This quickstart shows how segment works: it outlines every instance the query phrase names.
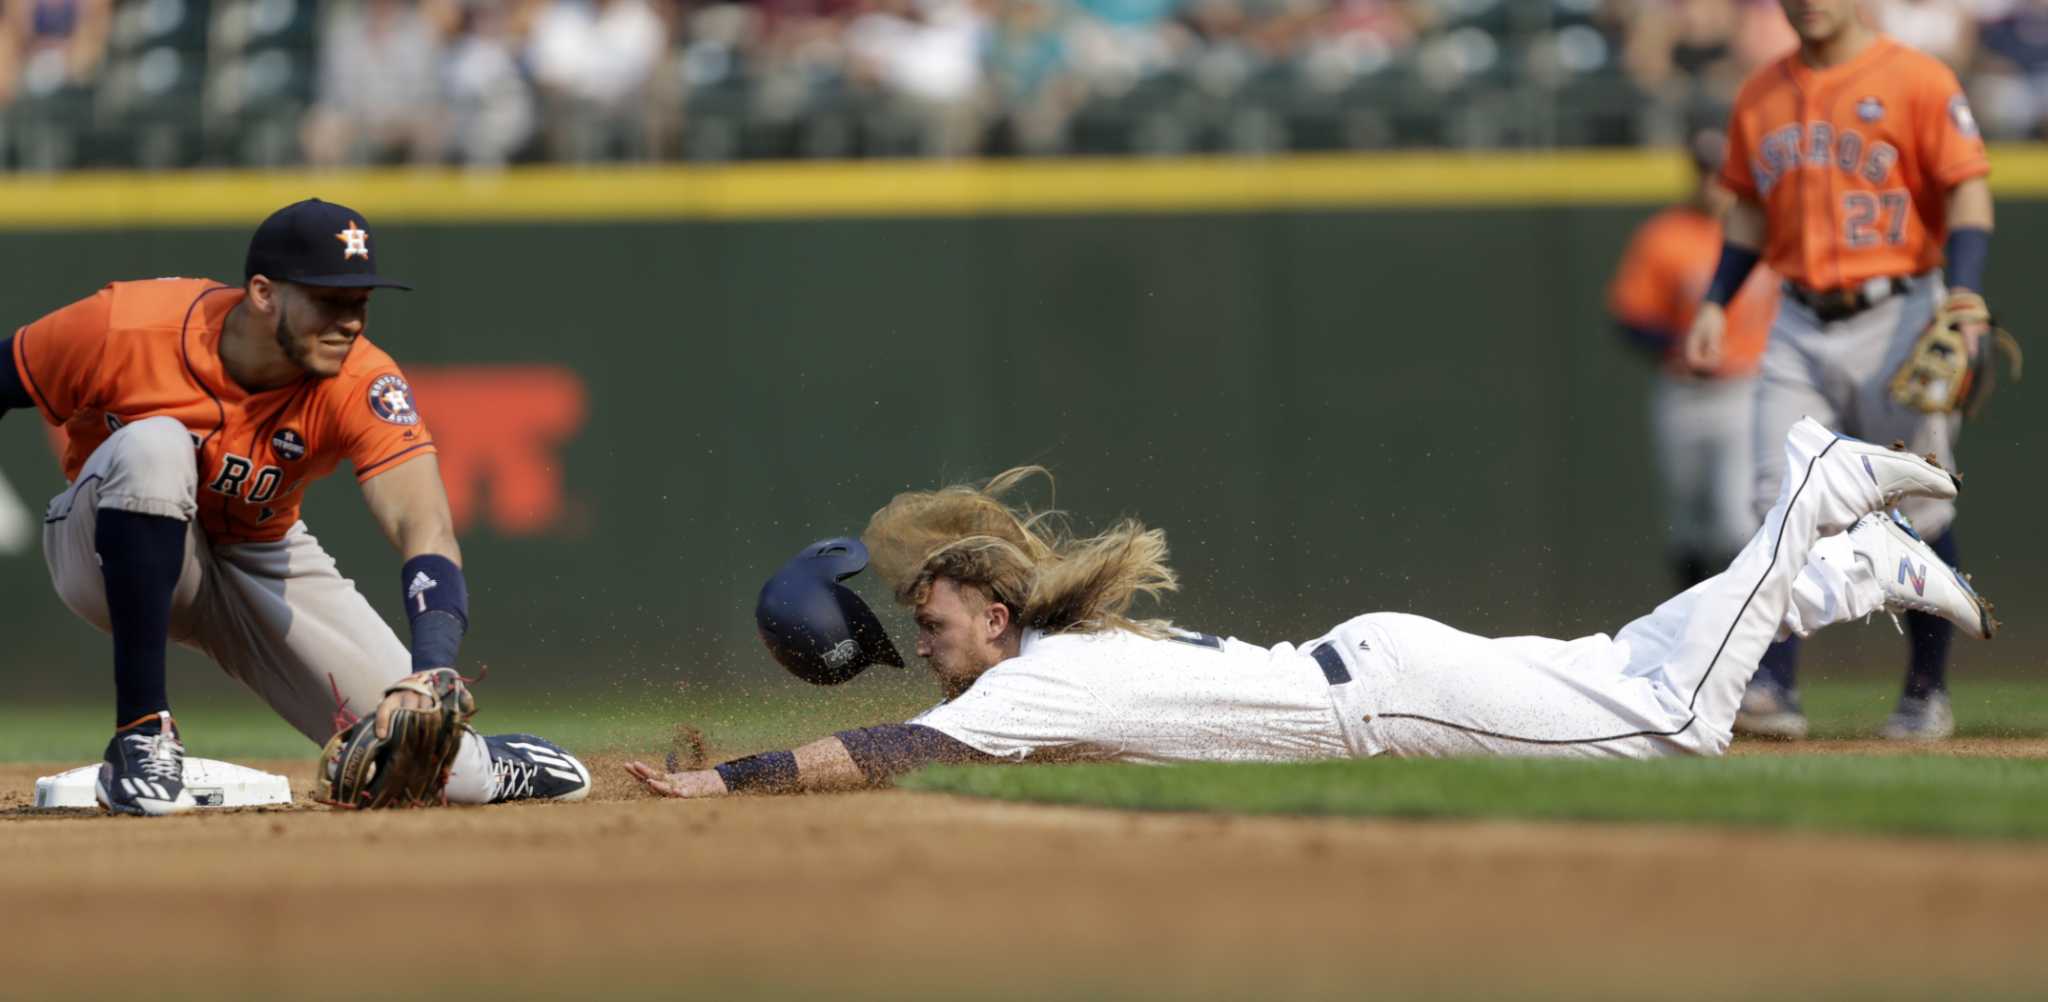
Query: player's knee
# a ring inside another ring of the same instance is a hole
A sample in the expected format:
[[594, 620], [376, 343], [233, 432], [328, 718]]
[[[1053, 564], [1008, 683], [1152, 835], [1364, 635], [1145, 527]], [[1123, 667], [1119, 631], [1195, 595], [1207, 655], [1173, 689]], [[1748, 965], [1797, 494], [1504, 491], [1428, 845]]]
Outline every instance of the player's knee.
[[155, 417], [129, 424], [112, 435], [102, 447], [113, 450], [100, 489], [101, 506], [190, 520], [193, 512], [198, 479], [197, 455], [191, 435], [182, 423], [170, 417]]

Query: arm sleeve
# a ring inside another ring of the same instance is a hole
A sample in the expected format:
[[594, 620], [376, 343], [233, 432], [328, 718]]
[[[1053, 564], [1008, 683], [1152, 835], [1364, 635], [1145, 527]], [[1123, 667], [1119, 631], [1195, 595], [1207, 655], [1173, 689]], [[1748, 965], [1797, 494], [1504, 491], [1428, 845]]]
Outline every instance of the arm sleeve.
[[434, 442], [416, 406], [410, 386], [395, 367], [385, 367], [360, 380], [348, 398], [341, 402], [340, 421], [348, 454], [360, 483], [407, 461], [436, 452]]
[[1727, 130], [1727, 146], [1722, 164], [1716, 178], [1719, 183], [1740, 198], [1753, 202], [1761, 201], [1760, 195], [1751, 171], [1751, 162], [1755, 152], [1742, 115], [1742, 97], [1738, 96], [1736, 110], [1730, 117]]
[[1970, 179], [1988, 176], [1990, 167], [1984, 143], [1962, 87], [1952, 72], [1943, 66], [1930, 76], [1934, 84], [1925, 92], [1925, 99], [1934, 105], [1923, 111], [1921, 141], [1927, 171], [1944, 190]]
[[19, 330], [11, 340], [9, 358], [15, 377], [51, 424], [61, 424], [95, 398], [95, 379], [105, 353], [111, 313], [112, 290], [103, 291], [53, 312]]
[[892, 724], [844, 731], [836, 734], [869, 784], [880, 785], [898, 776], [931, 764], [987, 764], [1008, 761], [984, 753], [930, 727], [914, 724]]
[[908, 722], [937, 731], [983, 754], [1019, 762], [1051, 752], [1080, 752], [1121, 749], [1124, 740], [1115, 720], [1094, 692], [1054, 665], [1034, 664], [1029, 657], [1010, 660], [989, 670], [968, 691]]

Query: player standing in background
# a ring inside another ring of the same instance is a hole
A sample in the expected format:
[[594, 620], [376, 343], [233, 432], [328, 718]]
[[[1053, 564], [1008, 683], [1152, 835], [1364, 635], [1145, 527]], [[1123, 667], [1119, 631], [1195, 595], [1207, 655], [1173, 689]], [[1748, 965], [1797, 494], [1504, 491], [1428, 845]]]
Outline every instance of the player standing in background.
[[[468, 620], [466, 588], [433, 440], [393, 359], [363, 337], [371, 289], [401, 286], [375, 273], [368, 220], [346, 207], [309, 199], [272, 213], [252, 236], [241, 286], [187, 278], [115, 283], [0, 340], [0, 411], [33, 407], [68, 433], [63, 469], [70, 485], [51, 502], [42, 533], [46, 559], [58, 594], [78, 616], [112, 634], [117, 730], [107, 747], [96, 791], [100, 804], [117, 813], [174, 814], [196, 806], [183, 784], [183, 748], [170, 711], [164, 674], [168, 639], [204, 652], [316, 744], [328, 740], [343, 712], [374, 716], [380, 735], [397, 708], [426, 706], [424, 696], [396, 685], [411, 674], [453, 667]], [[303, 489], [345, 460], [351, 461], [372, 515], [405, 560], [400, 582], [413, 632], [409, 651], [298, 519]], [[531, 735], [485, 737], [466, 729], [443, 792], [450, 801], [472, 803], [534, 798], [579, 799], [589, 791], [588, 773], [571, 755]]]
[[1721, 241], [1719, 217], [1732, 197], [1713, 180], [1725, 156], [1726, 139], [1718, 129], [1695, 131], [1688, 148], [1696, 172], [1689, 198], [1656, 214], [1635, 232], [1609, 289], [1609, 310], [1623, 337], [1658, 360], [1658, 376], [1651, 400], [1653, 450], [1664, 498], [1674, 572], [1680, 589], [1697, 583], [1729, 563], [1756, 527], [1752, 508], [1754, 376], [1778, 299], [1777, 278], [1766, 268], [1757, 268], [1730, 304], [1722, 357], [1711, 370], [1696, 373], [1685, 361], [1681, 346], [1714, 272]]
[[[1961, 86], [1947, 66], [1874, 31], [1858, 19], [1856, 0], [1780, 0], [1801, 44], [1794, 53], [1754, 74], [1737, 95], [1720, 182], [1738, 196], [1725, 219], [1722, 256], [1684, 349], [1693, 366], [1710, 369], [1727, 354], [1725, 307], [1760, 258], [1786, 281], [1763, 361], [1757, 399], [1755, 442], [1775, 442], [1802, 416], [1811, 416], [1837, 431], [1875, 442], [1905, 441], [1914, 452], [1931, 453], [1952, 470], [1960, 416], [1918, 411], [1892, 401], [1888, 383], [1944, 299], [1980, 294], [1993, 220], [1986, 152]], [[1938, 740], [1952, 735], [1954, 723], [1945, 680], [1952, 628], [1937, 617], [1909, 612], [1910, 666], [1900, 701], [1880, 732], [1886, 738]], [[1796, 640], [1774, 647], [1748, 693], [1737, 731], [1798, 739], [1807, 731], [1795, 687]], [[1916, 498], [1901, 507], [1936, 553], [1952, 566], [1958, 561], [1951, 501]], [[1759, 511], [1776, 496], [1782, 470], [1765, 449], [1757, 454], [1755, 502]], [[1982, 324], [1966, 332], [1973, 358], [1982, 348]]]

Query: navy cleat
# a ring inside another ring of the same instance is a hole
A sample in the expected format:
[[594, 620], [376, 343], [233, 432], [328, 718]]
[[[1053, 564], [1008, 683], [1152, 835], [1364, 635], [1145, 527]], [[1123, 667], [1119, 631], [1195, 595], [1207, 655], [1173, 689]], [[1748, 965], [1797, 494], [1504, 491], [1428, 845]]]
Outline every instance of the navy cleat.
[[579, 801], [588, 796], [591, 786], [591, 775], [581, 761], [554, 743], [532, 735], [511, 734], [484, 737], [490, 754], [493, 777], [492, 793], [487, 802], [495, 804], [521, 800]]
[[132, 722], [118, 729], [108, 744], [95, 784], [95, 800], [109, 812], [145, 816], [159, 816], [190, 811], [197, 805], [184, 783], [184, 750], [169, 712], [162, 711]]

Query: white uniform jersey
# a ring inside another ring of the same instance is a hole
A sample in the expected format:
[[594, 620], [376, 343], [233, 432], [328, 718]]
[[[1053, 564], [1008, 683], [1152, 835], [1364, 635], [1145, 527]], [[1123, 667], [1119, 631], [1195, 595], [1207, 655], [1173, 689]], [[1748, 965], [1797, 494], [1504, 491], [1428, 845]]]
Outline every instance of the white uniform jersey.
[[1047, 635], [1027, 630], [1018, 655], [991, 668], [964, 693], [909, 722], [935, 729], [983, 753], [1014, 760], [1089, 759], [1153, 763], [1209, 761], [1288, 761], [1345, 757], [1348, 753], [1329, 681], [1315, 661], [1290, 643], [1267, 648], [1234, 640], [1184, 632], [1170, 639], [1152, 639], [1124, 630], [1097, 633]]

